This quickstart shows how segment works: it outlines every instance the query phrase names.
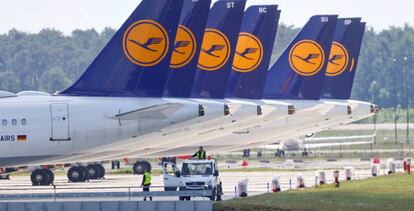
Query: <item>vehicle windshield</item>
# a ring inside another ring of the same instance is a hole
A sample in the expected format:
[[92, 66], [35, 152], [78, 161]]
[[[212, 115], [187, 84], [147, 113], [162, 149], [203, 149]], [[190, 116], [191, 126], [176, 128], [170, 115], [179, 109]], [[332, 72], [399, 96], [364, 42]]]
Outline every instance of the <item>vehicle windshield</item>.
[[213, 175], [213, 172], [212, 163], [183, 163], [182, 170], [182, 174], [183, 176], [198, 175]]

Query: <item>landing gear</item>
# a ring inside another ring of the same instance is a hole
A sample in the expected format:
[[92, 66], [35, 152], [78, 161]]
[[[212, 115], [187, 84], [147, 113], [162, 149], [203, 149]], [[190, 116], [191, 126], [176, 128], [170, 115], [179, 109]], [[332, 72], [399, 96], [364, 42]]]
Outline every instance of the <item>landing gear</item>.
[[99, 169], [100, 170], [99, 173], [100, 173], [98, 177], [100, 179], [105, 179], [105, 173], [106, 173], [105, 169], [102, 164], [96, 164], [96, 165]]
[[9, 180], [10, 179], [10, 175], [6, 174], [8, 175], [0, 175], [0, 180]]
[[49, 169], [36, 169], [31, 173], [31, 177], [32, 185], [35, 186], [47, 186], [52, 184], [54, 180], [54, 173]]
[[89, 179], [98, 179], [101, 174], [101, 170], [98, 166], [97, 164], [90, 164], [85, 168], [87, 168], [88, 176], [89, 174]]
[[120, 169], [120, 161], [112, 161], [111, 164], [111, 168], [113, 169], [118, 168], [116, 169]]
[[145, 170], [147, 170], [151, 171], [151, 164], [147, 161], [137, 161], [133, 166], [134, 175], [135, 174], [144, 174], [145, 172]]
[[90, 164], [85, 167], [86, 166], [72, 166], [69, 170], [67, 174], [68, 180], [71, 182], [85, 182], [90, 180], [99, 179], [104, 179], [105, 173], [105, 169], [102, 164]]
[[86, 167], [78, 166], [74, 166], [70, 168], [67, 174], [68, 180], [71, 182], [85, 182], [87, 179], [87, 174]]

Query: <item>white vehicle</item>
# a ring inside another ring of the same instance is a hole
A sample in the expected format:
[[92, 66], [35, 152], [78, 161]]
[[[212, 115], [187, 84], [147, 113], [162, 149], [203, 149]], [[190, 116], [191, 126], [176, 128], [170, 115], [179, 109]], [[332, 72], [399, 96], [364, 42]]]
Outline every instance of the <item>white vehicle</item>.
[[[211, 190], [212, 195], [208, 196], [213, 201], [220, 198], [221, 190], [222, 190], [220, 181], [219, 180], [219, 172], [215, 160], [186, 160], [182, 162], [181, 172], [175, 164], [167, 162], [163, 163], [163, 168], [164, 184], [165, 190], [170, 191], [181, 190], [179, 191], [192, 190]], [[190, 200], [191, 196], [182, 196], [179, 200]]]

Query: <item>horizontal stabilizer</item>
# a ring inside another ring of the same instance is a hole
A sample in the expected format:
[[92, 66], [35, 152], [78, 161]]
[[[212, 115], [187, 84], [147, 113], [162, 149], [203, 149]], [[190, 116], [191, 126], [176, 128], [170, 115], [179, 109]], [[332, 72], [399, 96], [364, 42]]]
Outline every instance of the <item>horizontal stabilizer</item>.
[[174, 103], [166, 103], [168, 104], [156, 105], [147, 107], [123, 113], [118, 114], [114, 116], [115, 119], [126, 120], [148, 119], [163, 119], [167, 118], [184, 106], [182, 104]]
[[321, 104], [314, 106], [304, 109], [303, 109], [297, 112], [312, 112], [310, 111], [318, 112], [322, 115], [325, 115], [335, 107], [335, 105], [333, 104]]

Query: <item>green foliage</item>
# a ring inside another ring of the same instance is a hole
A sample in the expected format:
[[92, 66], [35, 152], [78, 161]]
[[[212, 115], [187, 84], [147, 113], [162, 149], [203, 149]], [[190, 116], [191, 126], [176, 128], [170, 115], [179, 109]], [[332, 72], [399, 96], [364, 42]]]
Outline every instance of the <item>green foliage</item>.
[[301, 190], [290, 190], [286, 192], [278, 193], [271, 193], [240, 199], [218, 202], [214, 203], [214, 210], [247, 210], [339, 210], [412, 210], [414, 203], [412, 199], [412, 194], [414, 194], [414, 181], [412, 175], [406, 175], [396, 174], [398, 175], [385, 176], [341, 183], [339, 188], [335, 188], [333, 184], [326, 185], [316, 188], [312, 188]]
[[12, 29], [6, 34], [0, 35], [0, 89], [15, 92], [26, 90], [40, 90], [52, 93], [63, 90], [80, 76], [114, 33], [113, 29], [105, 29], [103, 32], [99, 33], [94, 30], [76, 30], [72, 32], [71, 36], [65, 36], [60, 32], [53, 29], [45, 29], [35, 34], [31, 34], [22, 32]]
[[[65, 36], [59, 31], [52, 29], [46, 29], [34, 34], [26, 33], [12, 29], [6, 34], [0, 35], [0, 89], [15, 92], [26, 90], [40, 90], [52, 93], [63, 90], [80, 76], [116, 31], [108, 28], [99, 33], [93, 29], [87, 30], [74, 30], [70, 36]], [[414, 29], [408, 25], [403, 27], [393, 27], [380, 32], [375, 32], [372, 28], [367, 30], [365, 34], [352, 94], [353, 99], [368, 101], [374, 101], [382, 107], [393, 107], [396, 103], [404, 109], [408, 103], [414, 104], [411, 99], [414, 95], [413, 86], [414, 73], [410, 70], [414, 69], [414, 60], [411, 56], [414, 50]], [[299, 30], [299, 28], [280, 24], [277, 35], [272, 58], [272, 64]], [[376, 87], [371, 83], [376, 80]]]

